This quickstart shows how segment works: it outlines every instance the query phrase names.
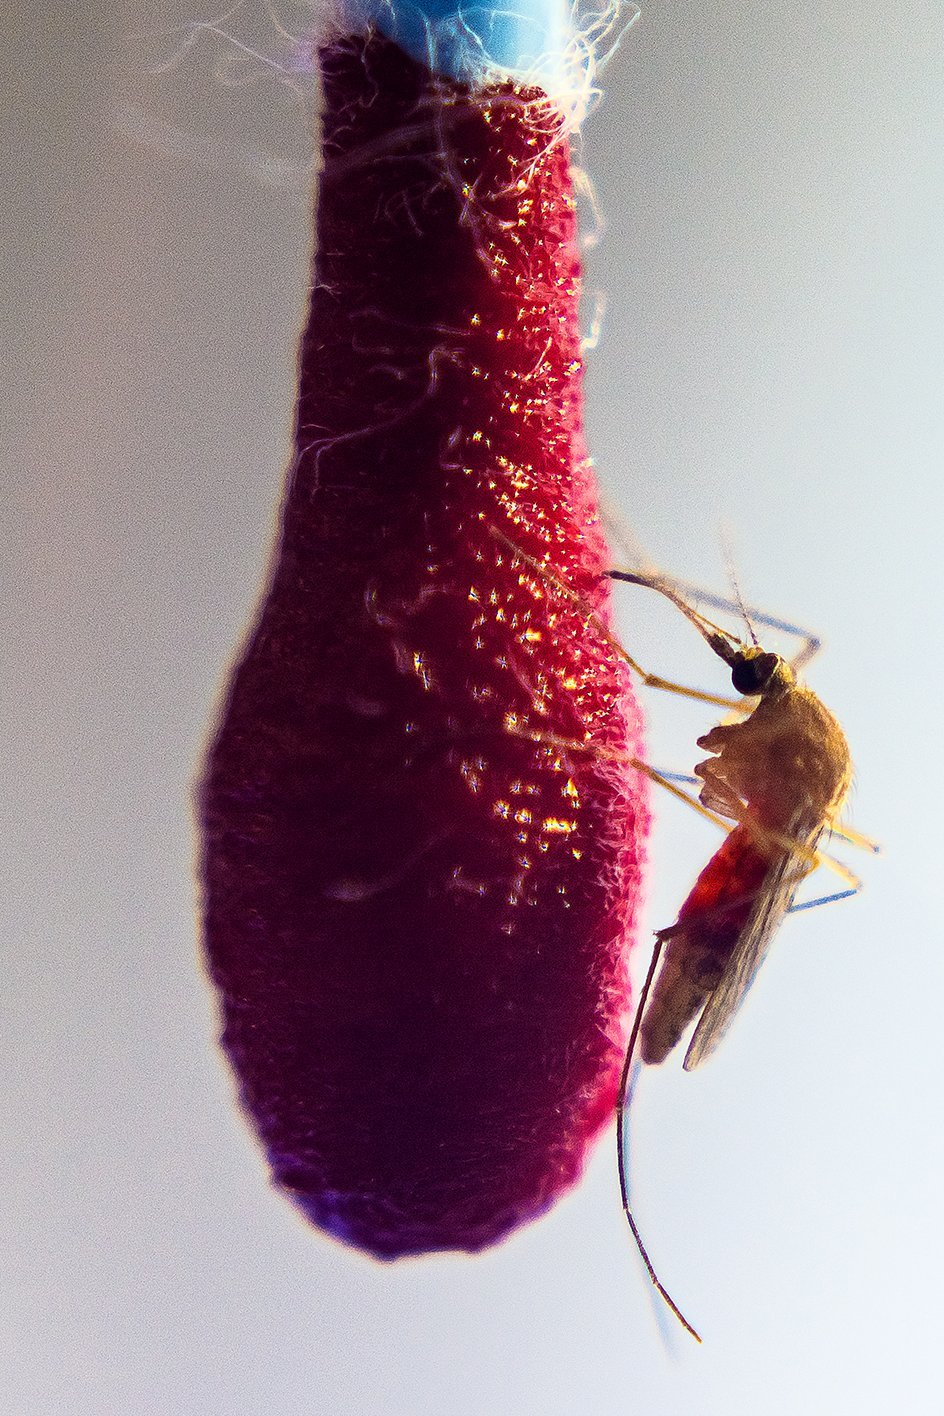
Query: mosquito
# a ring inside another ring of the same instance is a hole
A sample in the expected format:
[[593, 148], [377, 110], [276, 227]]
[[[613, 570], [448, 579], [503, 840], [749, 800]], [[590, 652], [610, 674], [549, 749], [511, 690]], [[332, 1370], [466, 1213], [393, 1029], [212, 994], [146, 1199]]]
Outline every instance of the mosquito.
[[[693, 769], [700, 788], [697, 799], [675, 788], [673, 792], [730, 833], [696, 880], [673, 925], [659, 931], [627, 1045], [617, 1104], [617, 1140], [623, 1209], [652, 1282], [686, 1330], [701, 1339], [657, 1278], [629, 1205], [624, 1139], [629, 1084], [637, 1043], [643, 1063], [656, 1066], [668, 1057], [693, 1019], [698, 1018], [682, 1067], [691, 1072], [719, 1046], [768, 952], [786, 913], [850, 896], [862, 887], [857, 876], [818, 848], [824, 835], [834, 834], [854, 844], [875, 850], [875, 844], [837, 822], [851, 788], [853, 772], [847, 741], [835, 717], [797, 674], [819, 648], [818, 640], [783, 622], [754, 614], [758, 621], [804, 637], [805, 644], [792, 661], [761, 647], [745, 608], [738, 602], [751, 638], [749, 644], [706, 618], [671, 583], [657, 577], [613, 569], [608, 578], [654, 589], [677, 607], [729, 669], [739, 699], [727, 701], [657, 679], [655, 685], [731, 708], [739, 718], [718, 724], [696, 742], [709, 755]], [[798, 906], [793, 903], [799, 884], [821, 864], [844, 877], [848, 888]], [[722, 610], [735, 608], [729, 602], [701, 595]]]
[[[709, 755], [694, 768], [698, 797], [682, 789], [674, 778], [633, 757], [626, 762], [725, 830], [726, 838], [697, 878], [673, 925], [656, 932], [654, 948], [631, 1028], [618, 1089], [617, 1142], [622, 1208], [652, 1284], [681, 1324], [699, 1343], [702, 1339], [661, 1282], [646, 1250], [629, 1202], [625, 1132], [631, 1076], [638, 1043], [642, 1062], [656, 1066], [669, 1056], [692, 1021], [698, 1019], [682, 1065], [687, 1072], [700, 1065], [721, 1043], [788, 913], [846, 898], [861, 890], [860, 878], [819, 848], [828, 834], [876, 852], [876, 843], [837, 822], [852, 785], [853, 771], [848, 744], [838, 721], [798, 674], [819, 649], [819, 640], [799, 628], [734, 602], [694, 591], [699, 602], [724, 611], [741, 611], [751, 642], [710, 621], [682, 593], [683, 587], [658, 576], [620, 570], [607, 571], [608, 578], [656, 590], [685, 616], [729, 669], [737, 699], [702, 692], [645, 671], [578, 594], [495, 529], [496, 538], [560, 595], [577, 606], [645, 685], [718, 706], [737, 716], [714, 727], [696, 742]], [[847, 888], [801, 904], [793, 903], [800, 883], [822, 864], [842, 877]], [[750, 616], [759, 624], [802, 638], [804, 644], [791, 660], [763, 648], [758, 640]], [[512, 730], [557, 748], [594, 752], [594, 745], [517, 727]]]

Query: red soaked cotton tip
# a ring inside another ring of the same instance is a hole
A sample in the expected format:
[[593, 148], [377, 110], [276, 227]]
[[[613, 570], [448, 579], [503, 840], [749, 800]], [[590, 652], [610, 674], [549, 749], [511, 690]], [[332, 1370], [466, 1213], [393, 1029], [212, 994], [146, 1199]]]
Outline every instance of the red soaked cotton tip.
[[[223, 1043], [278, 1183], [315, 1225], [383, 1259], [444, 1248], [480, 1249], [541, 1212], [580, 1175], [591, 1140], [613, 1115], [629, 1003], [625, 958], [646, 818], [639, 781], [621, 759], [636, 748], [637, 726], [624, 671], [590, 609], [607, 616], [606, 556], [580, 424], [579, 269], [567, 139], [559, 115], [538, 92], [503, 84], [475, 93], [431, 74], [377, 34], [324, 48], [323, 148], [312, 303], [301, 350], [297, 445], [271, 584], [228, 690], [201, 793], [206, 951], [224, 1017]], [[542, 575], [511, 546], [547, 566]]]

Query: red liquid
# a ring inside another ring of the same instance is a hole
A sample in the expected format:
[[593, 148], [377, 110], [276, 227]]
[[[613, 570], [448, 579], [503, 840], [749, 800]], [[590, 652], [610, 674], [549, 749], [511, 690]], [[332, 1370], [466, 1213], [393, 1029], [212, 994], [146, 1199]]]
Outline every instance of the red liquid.
[[771, 852], [758, 846], [756, 839], [745, 827], [737, 826], [729, 834], [702, 871], [678, 913], [678, 925], [687, 924], [686, 938], [696, 938], [716, 957], [719, 970], [726, 964], [755, 904], [757, 896], [769, 874], [773, 863]]
[[539, 94], [504, 86], [476, 96], [432, 76], [385, 39], [345, 39], [322, 52], [325, 104], [314, 288], [301, 350], [297, 450], [270, 587], [234, 673], [207, 764], [201, 795], [206, 953], [223, 1010], [223, 1043], [278, 1183], [317, 1226], [380, 1257], [488, 1245], [543, 1210], [580, 1175], [589, 1144], [613, 1113], [629, 1001], [625, 966], [646, 816], [638, 779], [615, 761], [509, 734], [507, 714], [534, 729], [620, 751], [635, 750], [638, 729], [623, 670], [601, 632], [491, 534], [496, 527], [607, 615], [606, 557], [582, 436], [576, 230], [566, 137]]

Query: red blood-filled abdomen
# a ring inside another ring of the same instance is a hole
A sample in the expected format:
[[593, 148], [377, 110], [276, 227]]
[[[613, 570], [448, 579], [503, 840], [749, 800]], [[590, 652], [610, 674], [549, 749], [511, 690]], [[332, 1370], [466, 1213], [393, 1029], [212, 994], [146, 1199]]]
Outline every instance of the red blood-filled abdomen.
[[[324, 153], [311, 310], [301, 349], [297, 445], [270, 587], [228, 689], [201, 790], [206, 958], [221, 1001], [224, 1046], [278, 1183], [317, 1226], [380, 1257], [487, 1245], [542, 1210], [580, 1175], [589, 1143], [613, 1112], [628, 1001], [625, 953], [637, 889], [645, 807], [620, 754], [637, 746], [625, 675], [588, 608], [607, 614], [600, 574], [607, 564], [580, 427], [579, 273], [566, 141], [554, 112], [509, 85], [471, 99], [378, 38], [343, 41], [324, 51]], [[509, 550], [496, 528], [586, 599], [576, 606]], [[569, 749], [550, 738], [590, 740], [597, 751]]]
[[734, 827], [701, 872], [679, 912], [676, 924], [664, 932], [664, 953], [641, 1025], [640, 1052], [646, 1065], [659, 1065], [664, 1061], [718, 985], [772, 868], [770, 853], [759, 847], [755, 834], [740, 825]]
[[743, 826], [736, 826], [728, 835], [700, 874], [679, 912], [678, 925], [688, 926], [686, 933], [709, 943], [721, 967], [726, 963], [754, 907], [758, 893], [770, 873], [773, 861], [770, 850], [758, 845], [756, 835]]

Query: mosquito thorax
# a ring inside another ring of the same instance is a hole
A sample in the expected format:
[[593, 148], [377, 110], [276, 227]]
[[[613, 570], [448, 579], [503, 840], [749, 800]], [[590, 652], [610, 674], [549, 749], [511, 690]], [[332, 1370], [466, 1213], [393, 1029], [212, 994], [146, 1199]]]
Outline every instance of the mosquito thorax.
[[793, 670], [787, 661], [777, 654], [765, 651], [758, 647], [746, 647], [737, 651], [732, 660], [732, 682], [735, 689], [743, 695], [752, 697], [779, 693], [791, 688], [795, 682]]

